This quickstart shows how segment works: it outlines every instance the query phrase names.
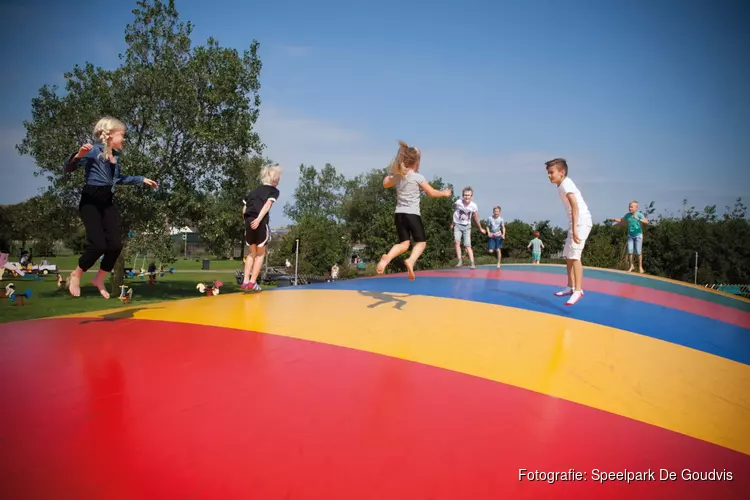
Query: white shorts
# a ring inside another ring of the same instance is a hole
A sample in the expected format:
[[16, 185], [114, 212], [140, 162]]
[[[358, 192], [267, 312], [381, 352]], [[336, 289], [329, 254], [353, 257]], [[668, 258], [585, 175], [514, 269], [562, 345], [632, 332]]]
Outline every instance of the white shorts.
[[574, 243], [573, 238], [572, 223], [569, 227], [566, 241], [563, 252], [563, 256], [567, 259], [574, 260], [581, 260], [581, 256], [587, 239], [592, 229], [593, 224], [589, 221], [580, 221], [577, 225], [577, 235], [581, 243]]

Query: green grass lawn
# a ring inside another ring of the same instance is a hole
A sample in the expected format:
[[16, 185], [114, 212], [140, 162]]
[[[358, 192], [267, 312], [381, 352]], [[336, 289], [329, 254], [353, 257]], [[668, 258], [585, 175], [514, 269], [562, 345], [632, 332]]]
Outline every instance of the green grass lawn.
[[[67, 290], [58, 290], [54, 274], [38, 280], [10, 277], [6, 274], [0, 284], [0, 293], [3, 297], [0, 301], [0, 322], [16, 321], [120, 307], [127, 307], [119, 299], [114, 296], [108, 300], [103, 299], [90, 281], [94, 275], [87, 273], [82, 281], [81, 297], [71, 297]], [[125, 284], [133, 289], [133, 304], [139, 304], [201, 296], [195, 286], [201, 282], [209, 286], [215, 280], [223, 282], [220, 293], [235, 293], [241, 291], [235, 280], [234, 273], [230, 271], [207, 273], [198, 271], [177, 273], [159, 278], [157, 284], [149, 286], [147, 279], [126, 279]], [[13, 282], [17, 292], [21, 293], [30, 289], [32, 293], [31, 299], [26, 301], [24, 306], [17, 305], [4, 298], [6, 284]]]
[[[33, 257], [36, 265], [42, 260], [46, 260], [56, 265], [59, 270], [68, 271], [74, 270], [77, 266], [79, 255], [64, 255], [66, 256]], [[202, 258], [197, 258], [190, 259], [178, 258], [174, 263], [168, 264], [164, 264], [166, 269], [173, 266], [176, 271], [198, 271], [202, 270]], [[243, 263], [241, 259], [231, 260], [216, 260], [209, 258], [209, 270], [224, 271], [233, 271], [242, 267]], [[138, 267], [143, 267], [147, 269], [149, 262], [147, 259], [144, 265], [144, 260], [140, 257], [137, 261]], [[134, 264], [134, 259], [127, 259], [125, 263], [126, 267], [132, 267]], [[98, 270], [98, 265], [95, 265], [91, 272]], [[156, 261], [157, 266], [161, 263]]]

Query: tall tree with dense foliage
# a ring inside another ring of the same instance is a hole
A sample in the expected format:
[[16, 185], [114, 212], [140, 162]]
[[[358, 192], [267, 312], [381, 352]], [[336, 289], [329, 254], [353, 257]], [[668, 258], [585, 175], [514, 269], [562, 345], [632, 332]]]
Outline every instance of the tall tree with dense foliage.
[[[83, 173], [63, 174], [62, 164], [82, 143], [90, 142], [94, 123], [103, 115], [115, 115], [127, 125], [127, 140], [121, 160], [123, 174], [139, 174], [159, 181], [159, 189], [153, 192], [146, 189], [121, 189], [115, 197], [123, 218], [123, 232], [148, 230], [151, 238], [169, 239], [169, 227], [200, 224], [211, 211], [204, 210], [213, 194], [235, 178], [249, 156], [260, 153], [263, 147], [254, 127], [258, 117], [261, 61], [258, 56], [259, 43], [253, 40], [243, 55], [234, 49], [221, 47], [217, 40], [209, 38], [205, 45], [191, 46], [192, 23], [181, 22], [173, 1], [146, 0], [137, 2], [133, 22], [125, 29], [126, 53], [120, 56], [122, 65], [114, 70], [105, 70], [88, 63], [66, 74], [66, 95], [58, 96], [56, 87], [44, 85], [32, 102], [32, 120], [24, 123], [27, 135], [18, 147], [20, 154], [30, 155], [50, 182], [50, 189], [66, 206], [77, 206]], [[113, 292], [122, 280], [122, 255], [116, 267]]]

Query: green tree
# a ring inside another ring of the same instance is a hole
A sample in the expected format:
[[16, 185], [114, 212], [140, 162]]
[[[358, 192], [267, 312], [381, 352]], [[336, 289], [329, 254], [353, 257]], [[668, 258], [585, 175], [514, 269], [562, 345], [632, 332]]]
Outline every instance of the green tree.
[[[421, 192], [421, 215], [427, 238], [427, 244], [424, 252], [417, 262], [416, 269], [428, 269], [445, 266], [455, 258], [455, 254], [453, 233], [450, 229], [453, 212], [453, 206], [457, 196], [432, 198]], [[445, 181], [440, 177], [433, 177], [429, 182], [432, 187], [439, 191], [451, 187], [455, 196], [455, 190], [453, 185]], [[391, 233], [393, 239], [387, 250], [396, 242], [395, 225], [392, 225]], [[405, 270], [400, 261], [393, 261], [401, 270]], [[400, 259], [408, 258], [409, 253], [404, 253]], [[390, 219], [393, 220], [393, 213]]]
[[302, 274], [320, 276], [327, 275], [334, 263], [348, 262], [348, 256], [350, 244], [344, 225], [320, 215], [306, 215], [282, 238], [278, 248], [278, 257], [287, 258], [294, 264], [296, 245], [296, 240], [299, 239], [299, 251], [298, 272]]
[[368, 260], [378, 260], [382, 254], [387, 252], [395, 242], [394, 214], [396, 201], [396, 194], [395, 189], [383, 189], [383, 179], [386, 174], [386, 169], [374, 169], [369, 172], [360, 175], [346, 182], [346, 190], [342, 207], [342, 214], [352, 242], [363, 244], [365, 248], [360, 256]]
[[308, 274], [323, 275], [336, 263], [349, 263], [348, 255], [350, 246], [350, 241], [342, 216], [347, 183], [345, 177], [337, 171], [335, 167], [327, 163], [319, 173], [314, 166], [305, 166], [303, 163], [300, 167], [300, 177], [298, 185], [293, 194], [293, 201], [285, 204], [284, 213], [295, 222], [280, 244], [279, 253], [285, 257], [293, 259], [295, 240], [300, 237], [300, 273]]
[[226, 257], [233, 258], [236, 249], [240, 248], [240, 253], [244, 252], [244, 242], [245, 228], [242, 213], [242, 202], [253, 189], [260, 185], [260, 175], [263, 167], [272, 164], [270, 160], [258, 156], [246, 159], [237, 165], [236, 172], [222, 182], [218, 196], [203, 195], [203, 208], [205, 216], [199, 220], [198, 227], [203, 242], [207, 250], [218, 257]]
[[300, 175], [297, 188], [294, 193], [294, 203], [287, 202], [284, 207], [284, 212], [291, 220], [298, 222], [304, 218], [321, 216], [334, 220], [341, 220], [341, 213], [346, 187], [346, 179], [342, 174], [338, 173], [335, 167], [327, 163], [319, 173], [313, 165], [307, 166], [303, 164], [299, 168]]
[[[256, 40], [241, 56], [235, 49], [224, 48], [212, 37], [204, 45], [191, 47], [192, 24], [181, 22], [173, 0], [166, 3], [155, 0], [138, 2], [133, 21], [124, 31], [128, 47], [119, 68], [110, 71], [87, 64], [66, 74], [66, 96], [57, 96], [56, 87], [44, 85], [32, 102], [32, 121], [25, 122], [26, 136], [17, 148], [21, 154], [30, 155], [50, 182], [50, 190], [71, 208], [77, 204], [83, 174], [63, 175], [61, 164], [82, 143], [89, 141], [94, 122], [103, 115], [114, 115], [126, 123], [128, 139], [121, 157], [123, 173], [144, 175], [160, 182], [158, 191], [131, 187], [118, 190], [117, 201], [121, 211], [124, 235], [131, 230], [139, 232], [148, 221], [158, 219], [171, 226], [182, 226], [201, 222], [207, 215], [203, 208], [207, 195], [218, 191], [222, 183], [231, 180], [244, 159], [261, 151], [263, 146], [254, 128], [258, 115], [261, 64]], [[121, 255], [112, 284], [114, 293], [121, 283], [124, 264]]]

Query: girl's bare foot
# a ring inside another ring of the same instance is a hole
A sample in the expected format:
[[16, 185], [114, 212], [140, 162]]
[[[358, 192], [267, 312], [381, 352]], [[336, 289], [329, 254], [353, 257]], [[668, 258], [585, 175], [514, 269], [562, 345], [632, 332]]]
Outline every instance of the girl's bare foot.
[[408, 275], [408, 279], [412, 281], [416, 280], [415, 279], [415, 274], [413, 268], [413, 263], [408, 259], [407, 258], [404, 262], [406, 269], [407, 267]]
[[645, 272], [643, 268], [640, 268], [639, 272], [642, 274], [646, 273]]
[[628, 271], [629, 272], [633, 272], [635, 268], [633, 268], [635, 267], [631, 265]]
[[92, 284], [96, 286], [100, 293], [105, 299], [109, 299], [110, 295], [106, 288], [104, 284], [104, 277], [101, 273], [97, 273], [97, 276], [92, 280]]
[[80, 296], [80, 277], [73, 272], [68, 279], [68, 286], [71, 296], [76, 297]]
[[377, 275], [378, 274], [383, 274], [384, 270], [388, 263], [387, 260], [387, 255], [383, 254], [376, 268]]

